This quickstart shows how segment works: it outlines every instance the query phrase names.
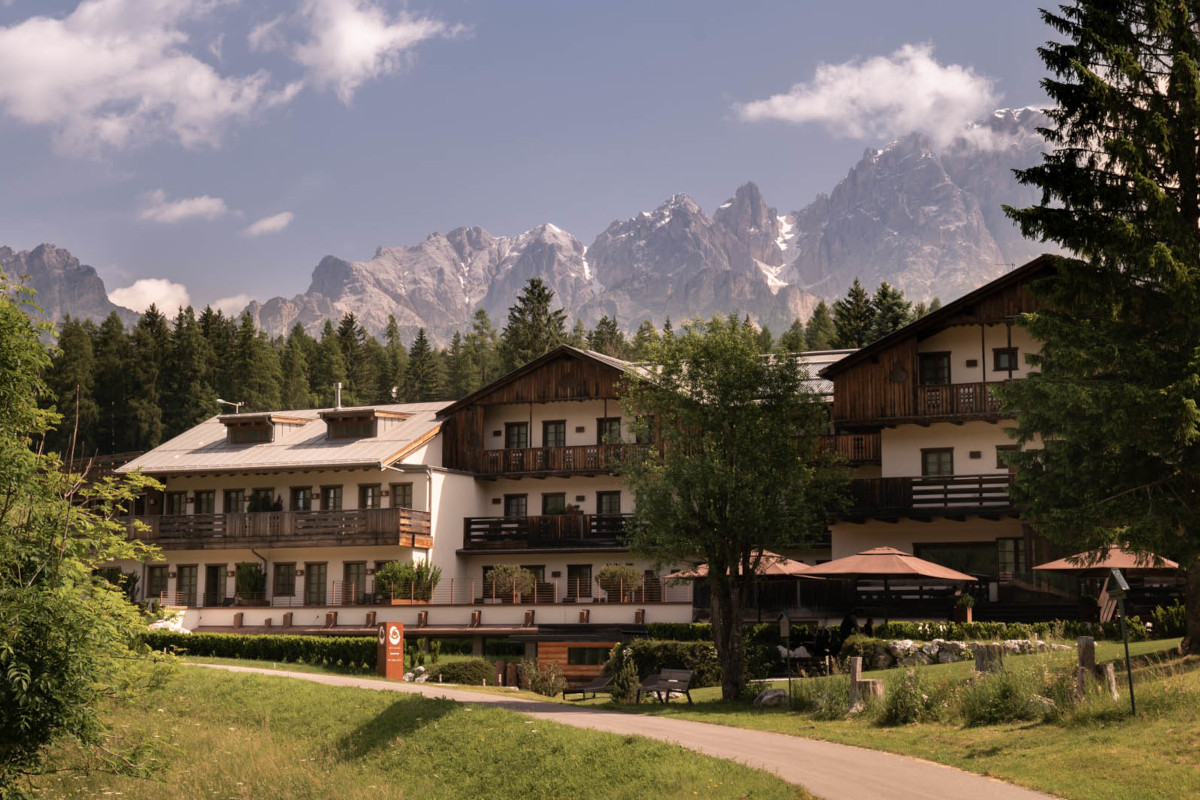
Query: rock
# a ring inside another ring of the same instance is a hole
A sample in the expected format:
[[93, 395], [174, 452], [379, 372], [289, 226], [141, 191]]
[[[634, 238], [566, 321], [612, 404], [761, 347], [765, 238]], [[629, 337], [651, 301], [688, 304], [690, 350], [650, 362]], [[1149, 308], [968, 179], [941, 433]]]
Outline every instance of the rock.
[[754, 700], [753, 705], [759, 708], [766, 708], [783, 707], [789, 704], [788, 692], [783, 689], [768, 689], [760, 693]]
[[415, 682], [423, 683], [428, 681], [430, 678], [430, 674], [420, 674], [415, 677]]
[[414, 669], [414, 673], [418, 675], [425, 673], [427, 671], [425, 667], [423, 666], [418, 666]]
[[414, 672], [405, 672], [402, 677], [402, 681], [411, 682], [414, 680]]
[[[0, 267], [13, 279], [20, 275], [28, 275], [28, 285], [36, 291], [35, 301], [41, 310], [38, 314], [29, 306], [24, 307], [40, 319], [56, 322], [68, 314], [75, 319], [87, 319], [99, 323], [115, 310], [127, 326], [136, 320], [138, 315], [128, 309], [116, 305], [109, 300], [106, 286], [94, 268], [83, 264], [67, 250], [51, 244], [42, 244], [29, 251], [14, 252], [10, 247], [0, 247]], [[165, 313], [172, 314], [174, 309], [165, 309]]]

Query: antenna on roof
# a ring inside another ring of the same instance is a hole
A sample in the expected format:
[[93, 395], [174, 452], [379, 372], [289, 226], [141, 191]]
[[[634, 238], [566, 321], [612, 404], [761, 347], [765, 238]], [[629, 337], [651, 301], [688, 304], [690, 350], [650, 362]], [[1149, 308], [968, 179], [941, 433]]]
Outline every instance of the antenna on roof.
[[216, 403], [234, 407], [234, 414], [240, 413], [240, 407], [246, 403], [244, 401], [240, 402], [232, 402], [217, 398]]
[[341, 395], [342, 389], [342, 382], [335, 382], [335, 408], [340, 409], [342, 405]]

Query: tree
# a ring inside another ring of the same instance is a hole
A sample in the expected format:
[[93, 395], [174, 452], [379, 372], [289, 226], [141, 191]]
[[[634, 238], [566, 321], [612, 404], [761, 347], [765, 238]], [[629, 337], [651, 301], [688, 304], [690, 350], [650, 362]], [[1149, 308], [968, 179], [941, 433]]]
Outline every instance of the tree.
[[257, 329], [253, 319], [249, 313], [243, 313], [237, 332], [233, 355], [236, 378], [231, 389], [232, 399], [243, 402], [247, 411], [270, 411], [280, 408], [282, 372], [279, 356], [266, 335]]
[[281, 360], [280, 406], [285, 409], [306, 409], [312, 407], [313, 400], [310, 388], [308, 354], [309, 346], [315, 344], [298, 322], [290, 333], [284, 347]]
[[659, 341], [660, 337], [658, 332], [650, 320], [643, 320], [636, 331], [630, 344], [630, 357], [636, 360], [645, 360]]
[[871, 342], [875, 321], [875, 310], [870, 297], [856, 277], [845, 297], [835, 301], [832, 312], [832, 320], [835, 331], [834, 346], [840, 348], [861, 348]]
[[133, 344], [119, 315], [114, 311], [103, 322], [98, 330], [93, 349], [95, 370], [93, 383], [95, 400], [99, 410], [97, 442], [100, 452], [108, 454], [134, 450], [133, 438], [135, 427], [131, 411], [131, 388], [133, 380]]
[[163, 413], [166, 436], [177, 435], [209, 417], [217, 410], [215, 389], [207, 382], [213, 355], [201, 332], [192, 306], [179, 310], [170, 337], [170, 344], [164, 364]]
[[617, 358], [623, 359], [627, 357], [629, 345], [618, 325], [616, 318], [604, 315], [597, 323], [594, 329], [587, 334], [586, 343], [588, 349]]
[[808, 349], [805, 334], [805, 325], [800, 319], [796, 319], [788, 329], [779, 338], [776, 343], [776, 350], [781, 353], [795, 353], [802, 352]]
[[133, 764], [114, 752], [98, 715], [100, 698], [119, 694], [143, 663], [136, 650], [142, 619], [120, 590], [92, 573], [96, 567], [121, 559], [144, 559], [154, 554], [142, 544], [128, 541], [119, 514], [126, 513], [135, 493], [148, 482], [138, 477], [124, 484], [110, 479], [91, 487], [60, 471], [57, 457], [37, 454], [29, 445], [57, 420], [57, 415], [36, 406], [47, 390], [40, 376], [50, 363], [36, 327], [17, 305], [28, 297], [20, 291], [13, 298], [7, 281], [0, 272], [0, 797], [21, 796], [21, 777], [39, 772], [45, 750], [57, 741], [72, 739], [115, 767]]
[[828, 305], [820, 299], [805, 327], [805, 338], [808, 350], [827, 350], [834, 349], [837, 333]]
[[451, 398], [458, 399], [464, 397], [479, 387], [478, 380], [479, 372], [474, 350], [464, 342], [460, 333], [456, 331], [452, 338], [450, 347], [447, 352], [447, 390]]
[[143, 314], [134, 328], [129, 362], [131, 377], [128, 399], [130, 425], [127, 446], [128, 450], [149, 450], [162, 442], [164, 433], [163, 391], [166, 381], [163, 375], [169, 353], [171, 335], [165, 318], [153, 303]]
[[846, 480], [845, 475], [818, 453], [817, 441], [827, 422], [822, 400], [806, 387], [796, 358], [765, 358], [759, 353], [756, 333], [733, 317], [686, 325], [652, 353], [656, 368], [652, 381], [629, 377], [620, 388], [623, 411], [648, 429], [657, 420], [663, 447], [638, 453], [623, 469], [636, 501], [629, 546], [637, 553], [666, 564], [699, 557], [709, 565], [708, 578], [712, 599], [714, 638], [723, 673], [722, 692], [727, 700], [741, 693], [745, 679], [742, 616], [763, 550], [799, 542], [825, 529], [827, 508]]
[[321, 407], [333, 406], [335, 397], [335, 385], [346, 381], [346, 367], [341, 346], [330, 320], [326, 320], [322, 330], [322, 336], [314, 351], [310, 373], [312, 382], [311, 389], [314, 401]]
[[499, 353], [498, 336], [485, 309], [479, 307], [474, 314], [471, 332], [467, 334], [466, 343], [473, 350], [474, 358], [479, 370], [478, 386], [486, 385], [500, 376], [502, 369]]
[[408, 401], [413, 402], [427, 402], [441, 399], [444, 383], [441, 365], [431, 347], [424, 328], [420, 328], [409, 353], [406, 377], [406, 384], [408, 388]]
[[883, 337], [907, 325], [916, 318], [912, 303], [906, 299], [903, 292], [884, 281], [877, 288], [872, 300], [874, 319], [870, 336], [872, 341]]
[[566, 313], [563, 309], [551, 310], [554, 294], [540, 278], [531, 278], [523, 289], [515, 304], [509, 308], [507, 324], [501, 335], [500, 354], [504, 371], [511, 371], [541, 356], [567, 340], [565, 324]]
[[1013, 496], [1039, 531], [1071, 547], [1095, 550], [1115, 541], [1178, 560], [1187, 573], [1185, 651], [1200, 652], [1200, 330], [1200, 73], [1200, 5], [1192, 0], [1178, 2], [1105, 0], [1075, 3], [1042, 16], [1063, 38], [1038, 51], [1051, 74], [1042, 84], [1055, 103], [1045, 135], [1052, 148], [1040, 165], [1017, 172], [1020, 182], [1042, 188], [1042, 204], [1008, 212], [1026, 236], [1059, 242], [1071, 256], [1049, 258], [1049, 276], [1032, 287], [1042, 303], [1019, 320], [1043, 347], [1027, 360], [1040, 371], [1010, 385], [1000, 396], [1018, 412], [1016, 436], [1024, 446]]
[[91, 456], [97, 452], [97, 428], [99, 420], [99, 410], [93, 395], [93, 383], [95, 371], [93, 340], [96, 330], [92, 322], [73, 320], [68, 315], [64, 320], [59, 331], [57, 351], [53, 355], [51, 366], [47, 373], [50, 397], [61, 414], [72, 422], [71, 426], [51, 431], [47, 437], [48, 446], [63, 455], [65, 461], [80, 455]]

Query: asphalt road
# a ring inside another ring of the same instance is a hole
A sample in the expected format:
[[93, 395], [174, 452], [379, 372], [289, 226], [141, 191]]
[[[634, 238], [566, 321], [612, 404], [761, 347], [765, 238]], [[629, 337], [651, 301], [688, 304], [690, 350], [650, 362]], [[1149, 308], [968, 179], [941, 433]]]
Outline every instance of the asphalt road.
[[775, 774], [825, 800], [943, 800], [952, 796], [977, 800], [1048, 800], [1051, 796], [931, 762], [867, 749], [787, 735], [691, 721], [538, 701], [428, 683], [405, 683], [257, 668], [216, 665], [190, 665], [303, 680], [329, 685], [418, 694], [501, 708], [561, 724], [624, 735], [636, 735], [670, 742], [709, 756], [726, 759]]

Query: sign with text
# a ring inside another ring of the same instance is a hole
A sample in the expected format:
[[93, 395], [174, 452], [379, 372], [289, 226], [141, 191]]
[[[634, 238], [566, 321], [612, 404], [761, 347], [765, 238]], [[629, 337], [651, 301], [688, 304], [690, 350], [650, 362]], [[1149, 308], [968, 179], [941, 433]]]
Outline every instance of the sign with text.
[[404, 645], [403, 624], [398, 622], [386, 622], [379, 624], [378, 629], [377, 673], [381, 677], [398, 680], [402, 679], [405, 671], [404, 666]]

